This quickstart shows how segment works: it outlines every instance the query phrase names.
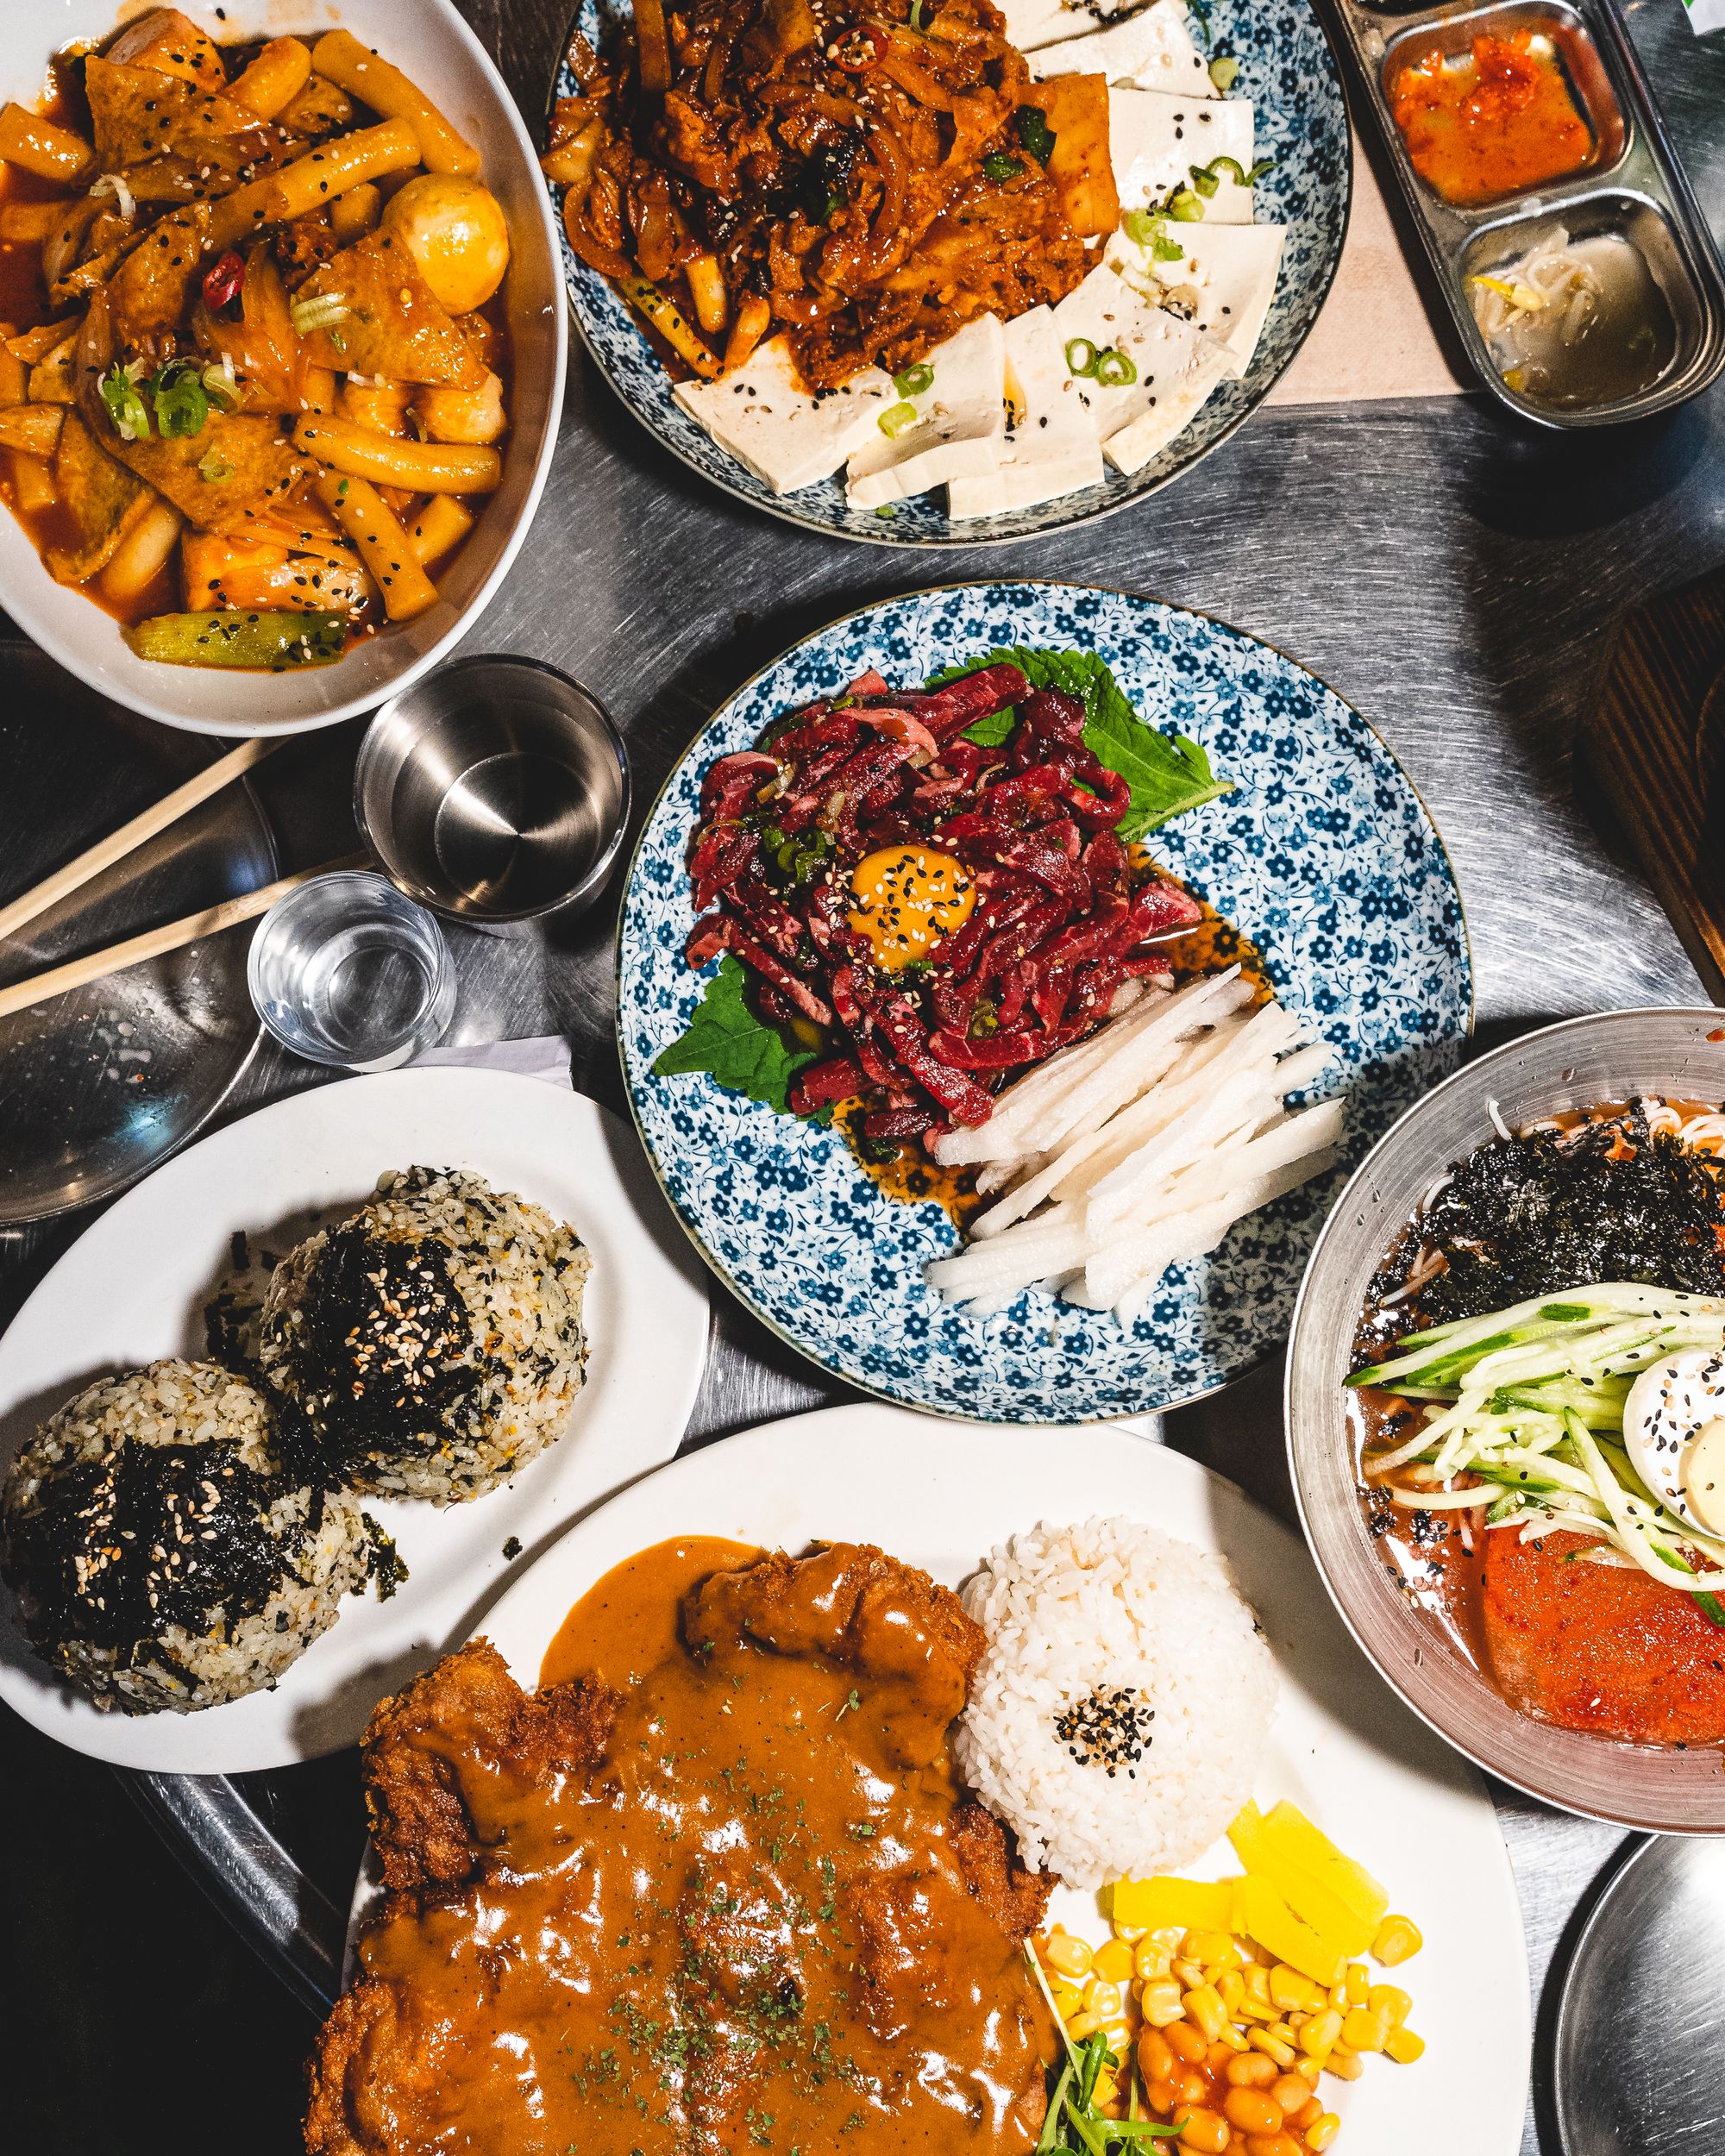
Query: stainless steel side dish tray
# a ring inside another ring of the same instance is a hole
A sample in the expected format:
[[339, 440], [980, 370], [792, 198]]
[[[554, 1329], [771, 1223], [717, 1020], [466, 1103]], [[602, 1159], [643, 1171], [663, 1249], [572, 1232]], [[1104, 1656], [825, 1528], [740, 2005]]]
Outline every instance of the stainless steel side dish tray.
[[1357, 56], [1399, 181], [1469, 356], [1483, 380], [1510, 408], [1540, 423], [1566, 427], [1609, 424], [1672, 408], [1705, 388], [1725, 365], [1725, 276], [1706, 223], [1671, 147], [1632, 46], [1609, 0], [1507, 0], [1505, 4], [1412, 9], [1342, 0], [1337, 11]]

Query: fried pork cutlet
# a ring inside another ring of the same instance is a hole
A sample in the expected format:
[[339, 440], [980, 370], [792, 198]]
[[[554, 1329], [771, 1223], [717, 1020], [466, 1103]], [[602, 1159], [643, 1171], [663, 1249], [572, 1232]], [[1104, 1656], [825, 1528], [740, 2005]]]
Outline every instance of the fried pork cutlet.
[[831, 2148], [850, 2156], [1019, 2156], [1036, 2140], [1056, 2037], [1021, 1954], [1053, 1883], [1025, 1872], [1008, 1833], [957, 1783], [946, 1743], [984, 1639], [948, 1590], [871, 1547], [836, 1544], [800, 1560], [682, 1540], [641, 1553], [591, 1590], [557, 1638], [555, 1670], [627, 1672], [619, 1692], [578, 1678], [527, 1696], [483, 1641], [451, 1657], [376, 1712], [365, 1750], [367, 1796], [387, 1892], [359, 1944], [362, 1977], [332, 2011], [313, 2064], [306, 2143], [312, 2156], [750, 2156]]

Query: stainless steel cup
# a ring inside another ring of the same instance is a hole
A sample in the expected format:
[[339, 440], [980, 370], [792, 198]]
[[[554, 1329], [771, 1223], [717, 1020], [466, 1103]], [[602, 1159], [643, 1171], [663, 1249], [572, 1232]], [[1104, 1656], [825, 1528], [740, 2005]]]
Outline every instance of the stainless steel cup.
[[572, 679], [535, 660], [506, 656], [472, 656], [436, 670], [381, 707], [367, 730], [354, 770], [354, 809], [360, 830], [380, 867], [400, 890], [443, 915], [475, 925], [505, 929], [555, 914], [573, 914], [592, 902], [605, 883], [621, 845], [631, 795], [624, 742], [599, 702]]

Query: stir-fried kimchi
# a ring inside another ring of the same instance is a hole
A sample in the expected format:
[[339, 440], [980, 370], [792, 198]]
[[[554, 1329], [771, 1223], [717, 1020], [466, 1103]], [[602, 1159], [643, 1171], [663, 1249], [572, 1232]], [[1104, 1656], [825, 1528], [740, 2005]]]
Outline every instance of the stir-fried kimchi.
[[[793, 714], [757, 748], [723, 757], [706, 772], [688, 862], [697, 915], [685, 955], [697, 968], [727, 952], [750, 968], [761, 1014], [823, 1041], [822, 1055], [797, 1075], [788, 1104], [800, 1115], [861, 1099], [865, 1138], [896, 1142], [988, 1119], [999, 1084], [1093, 1031], [1145, 980], [1171, 984], [1167, 956], [1152, 940], [1200, 920], [1200, 906], [1123, 844], [1116, 831], [1130, 805], [1130, 786], [1084, 745], [1084, 705], [1059, 690], [1034, 690], [1016, 665], [996, 662], [932, 692], [895, 693], [876, 672]], [[1009, 706], [1014, 716], [1004, 741], [987, 747], [968, 735]]]
[[60, 56], [43, 110], [7, 104], [0, 121], [0, 484], [57, 580], [82, 588], [122, 622], [141, 656], [185, 663], [267, 667], [331, 659], [371, 625], [414, 617], [437, 600], [434, 572], [473, 528], [478, 503], [500, 483], [507, 354], [497, 299], [510, 256], [503, 211], [479, 178], [480, 157], [409, 78], [346, 31], [217, 47], [176, 9], [145, 14], [100, 51]]
[[1106, 85], [1060, 97], [1095, 105], [1063, 120], [1058, 158], [1046, 117], [1052, 86], [1035, 84], [989, 0], [699, 0], [668, 10], [660, 0], [636, 0], [632, 30], [600, 54], [578, 36], [569, 57], [581, 94], [559, 103], [546, 172], [565, 185], [564, 221], [575, 253], [615, 283], [674, 354], [700, 375], [738, 367], [769, 332], [784, 331], [806, 385], [819, 392], [876, 362], [894, 373], [915, 363], [962, 324], [990, 311], [1005, 320], [1066, 296], [1087, 273], [1085, 239], [1113, 229], [1114, 205], [1107, 172]]

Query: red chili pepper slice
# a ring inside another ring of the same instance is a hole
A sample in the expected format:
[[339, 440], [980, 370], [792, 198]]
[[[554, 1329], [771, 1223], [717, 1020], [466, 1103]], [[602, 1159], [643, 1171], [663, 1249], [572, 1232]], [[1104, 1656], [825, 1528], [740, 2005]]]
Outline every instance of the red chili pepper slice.
[[875, 26], [865, 24], [855, 26], [827, 48], [826, 58], [849, 72], [862, 72], [882, 61], [890, 49], [889, 41], [885, 33]]
[[204, 304], [212, 312], [218, 311], [234, 300], [239, 294], [244, 278], [244, 265], [242, 256], [231, 248], [224, 253], [204, 275], [202, 289]]

